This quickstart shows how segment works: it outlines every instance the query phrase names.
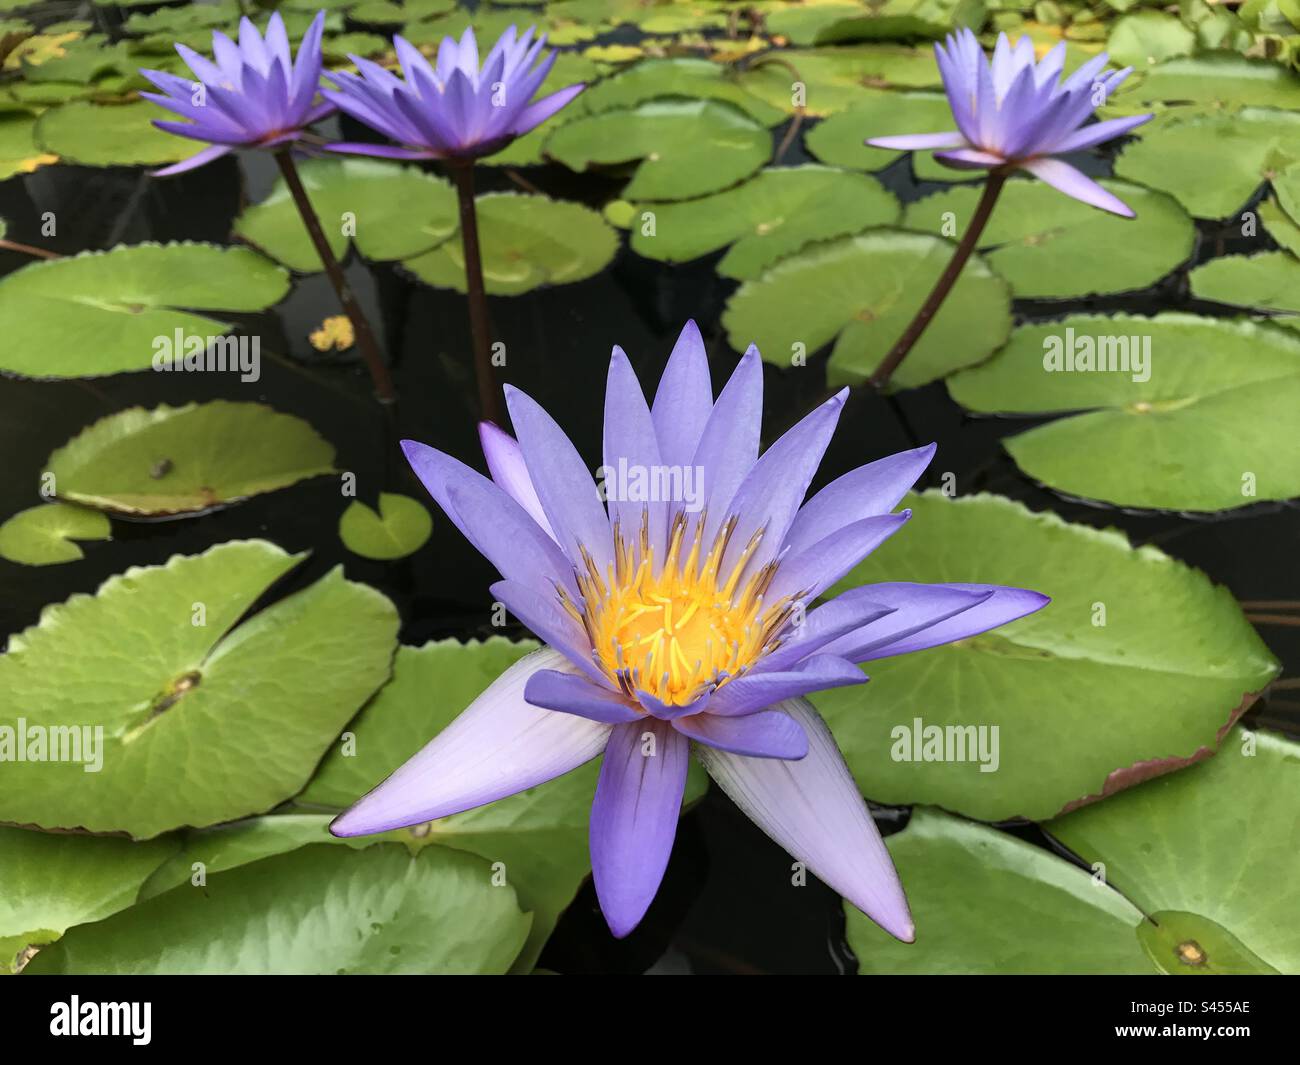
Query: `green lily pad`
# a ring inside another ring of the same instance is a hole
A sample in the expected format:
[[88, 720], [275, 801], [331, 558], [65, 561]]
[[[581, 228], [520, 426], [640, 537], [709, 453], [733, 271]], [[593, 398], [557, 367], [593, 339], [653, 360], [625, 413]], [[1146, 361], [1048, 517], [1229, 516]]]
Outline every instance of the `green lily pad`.
[[[994, 495], [953, 498], [931, 491], [909, 497], [914, 516], [905, 532], [884, 545], [840, 583], [837, 590], [878, 581], [990, 583], [1037, 590], [1053, 598], [1047, 607], [1010, 625], [941, 647], [868, 663], [869, 685], [814, 695], [864, 793], [883, 803], [930, 803], [980, 820], [1045, 819], [1074, 803], [1100, 798], [1161, 771], [1174, 769], [1214, 749], [1228, 725], [1275, 675], [1279, 667], [1226, 589], [1151, 547], [1134, 550], [1122, 534], [1071, 524]], [[930, 726], [985, 729], [959, 737], [973, 748], [948, 761], [932, 760], [938, 754], [958, 755], [956, 734], [924, 732]], [[941, 735], [946, 746], [929, 747]]]
[[[413, 167], [397, 166], [390, 162], [362, 159], [317, 159], [300, 165], [300, 176], [336, 258], [344, 257], [350, 236], [361, 256], [378, 261], [404, 259], [437, 246], [457, 231], [457, 196], [447, 181]], [[264, 201], [245, 210], [235, 222], [235, 234], [298, 272], [320, 272], [322, 266], [287, 187], [281, 179]]]
[[50, 834], [15, 828], [0, 828], [0, 878], [6, 887], [0, 902], [0, 973], [16, 972], [21, 951], [50, 944], [74, 926], [102, 919], [133, 904], [140, 886], [177, 846], [169, 839], [137, 844], [123, 839]]
[[[745, 282], [729, 300], [722, 318], [732, 347], [743, 351], [750, 342], [757, 344], [766, 362], [790, 367], [792, 356], [809, 355], [834, 340], [826, 372], [830, 386], [861, 383], [873, 372], [907, 326], [953, 254], [952, 243], [921, 234], [882, 230], [816, 244], [779, 261], [756, 280]], [[978, 256], [972, 256], [939, 312], [892, 379], [896, 387], [916, 387], [988, 356], [1004, 341], [1011, 327], [1009, 288]]]
[[30, 173], [41, 167], [58, 162], [57, 156], [37, 148], [33, 136], [33, 130], [36, 119], [31, 114], [6, 114], [0, 117], [0, 180], [19, 174]]
[[945, 95], [938, 93], [871, 91], [848, 109], [836, 112], [817, 124], [806, 136], [805, 143], [810, 153], [827, 164], [858, 170], [876, 171], [882, 169], [904, 154], [911, 154], [914, 172], [919, 180], [953, 182], [971, 180], [971, 172], [947, 167], [933, 158], [933, 152], [904, 152], [867, 146], [865, 140], [871, 137], [952, 131], [956, 123]]
[[143, 244], [30, 264], [0, 279], [0, 330], [8, 340], [0, 359], [0, 371], [38, 378], [97, 376], [151, 368], [159, 339], [171, 340], [179, 329], [185, 336], [217, 337], [229, 331], [229, 324], [176, 308], [239, 312], [258, 311], [281, 300], [290, 286], [287, 272], [251, 250], [185, 242], [165, 245]]
[[1178, 57], [1191, 55], [1196, 49], [1196, 34], [1178, 18], [1162, 11], [1140, 10], [1118, 19], [1111, 28], [1107, 43], [1107, 51], [1116, 66], [1132, 66], [1139, 70], [1144, 70], [1158, 63]]
[[344, 580], [340, 568], [234, 626], [269, 587], [300, 560], [263, 540], [221, 544], [198, 556], [175, 556], [164, 565], [132, 569], [105, 582], [94, 596], [79, 595], [44, 610], [39, 625], [9, 637], [8, 652], [0, 657], [0, 728], [27, 760], [9, 760], [0, 779], [0, 821], [46, 828], [77, 828], [149, 838], [179, 826], [212, 824], [267, 810], [302, 789], [325, 750], [356, 710], [387, 677], [399, 619], [392, 604], [376, 590]]
[[1300, 224], [1296, 223], [1292, 215], [1280, 207], [1277, 199], [1273, 198], [1261, 203], [1258, 210], [1259, 219], [1270, 236], [1280, 245], [1294, 255], [1300, 256]]
[[158, 129], [152, 123], [154, 119], [175, 117], [151, 102], [144, 102], [110, 106], [83, 101], [75, 101], [45, 112], [38, 120], [34, 129], [34, 140], [41, 150], [59, 155], [66, 162], [89, 166], [150, 165], [176, 162], [189, 158], [205, 147], [205, 143]]
[[[894, 224], [901, 212], [895, 196], [868, 176], [808, 164], [800, 167], [767, 169], [740, 186], [698, 200], [634, 207], [630, 223], [632, 248], [639, 254], [662, 261], [675, 262], [687, 261], [730, 245], [730, 250], [717, 265], [720, 275], [744, 280], [757, 278], [763, 270], [784, 256], [814, 241], [856, 233], [874, 226]], [[645, 211], [650, 211], [654, 223], [652, 231]]]
[[108, 518], [96, 511], [61, 503], [47, 503], [21, 511], [0, 524], [0, 557], [19, 564], [38, 566], [81, 560], [85, 554], [74, 540], [105, 540], [111, 538], [111, 527]]
[[[498, 152], [481, 160], [480, 165], [517, 167], [540, 165], [547, 162], [544, 153], [545, 142], [552, 132], [584, 111], [584, 102], [593, 90], [588, 87], [573, 101], [550, 118]], [[547, 77], [537, 92], [539, 98], [580, 82], [589, 86], [600, 78], [600, 66], [591, 60], [575, 53], [560, 53]]]
[[[1018, 298], [1062, 298], [1137, 290], [1153, 284], [1191, 257], [1197, 237], [1192, 219], [1172, 197], [1140, 186], [1107, 180], [1101, 184], [1137, 212], [1133, 220], [1100, 211], [1064, 195], [1044, 183], [1031, 180], [1008, 181], [978, 246], [990, 266], [1009, 283]], [[963, 233], [982, 191], [971, 186], [938, 193], [909, 204], [904, 214], [904, 227], [954, 237]]]
[[[1300, 872], [1300, 853], [1295, 846], [1300, 820], [1300, 747], [1288, 739], [1263, 731], [1249, 733], [1239, 728], [1226, 739], [1219, 753], [1200, 766], [1150, 782], [1096, 806], [1079, 810], [1046, 825], [1048, 831], [1088, 863], [1104, 862], [1106, 880], [1163, 925], [1172, 925], [1164, 939], [1191, 937], [1202, 947], [1210, 967], [1230, 971], [1257, 971], [1271, 967], [1286, 973], [1300, 973], [1300, 930], [1281, 885], [1294, 883]], [[1171, 950], [1163, 954], [1169, 972], [1207, 967], [1195, 964]], [[1232, 938], [1215, 944], [1207, 938], [1223, 933]], [[1224, 950], [1232, 965], [1222, 965]], [[1180, 916], [1160, 921], [1160, 914]]]
[[1272, 61], [1251, 59], [1219, 52], [1191, 58], [1177, 58], [1158, 64], [1139, 79], [1135, 78], [1116, 93], [1115, 103], [1127, 105], [1153, 103], [1193, 104], [1225, 109], [1244, 107], [1279, 108], [1285, 110], [1300, 110], [1300, 82], [1291, 71]]
[[1225, 218], [1243, 206], [1262, 183], [1289, 164], [1300, 161], [1300, 115], [1257, 108], [1247, 108], [1231, 114], [1163, 116], [1142, 129], [1143, 135], [1125, 147], [1115, 163], [1116, 175], [1172, 194], [1194, 217]]
[[704, 59], [680, 57], [663, 59], [651, 59], [641, 62], [602, 81], [584, 92], [577, 101], [587, 113], [599, 113], [611, 110], [635, 108], [656, 98], [677, 97], [715, 100], [734, 105], [763, 126], [772, 127], [784, 121], [787, 113], [758, 99], [740, 87], [733, 74], [723, 65]]
[[1135, 933], [1144, 920], [1141, 912], [1117, 892], [1095, 881], [1088, 873], [1040, 848], [997, 830], [930, 809], [917, 808], [905, 830], [889, 837], [886, 842], [905, 888], [918, 933], [915, 944], [900, 944], [849, 904], [845, 904], [847, 939], [858, 957], [861, 974], [1149, 974], [1153, 971]]
[[504, 973], [528, 935], [530, 919], [520, 911], [512, 888], [493, 886], [491, 866], [479, 857], [434, 847], [413, 856], [391, 843], [358, 850], [328, 845], [310, 846], [211, 876], [202, 890], [183, 885], [104, 921], [72, 930], [28, 965], [32, 973], [169, 974]]
[[418, 501], [408, 496], [392, 493], [380, 493], [378, 512], [359, 500], [353, 500], [345, 510], [339, 521], [339, 535], [345, 546], [354, 553], [369, 559], [392, 560], [407, 557], [419, 549], [431, 535], [433, 523], [428, 510]]
[[[584, 280], [600, 272], [613, 258], [619, 244], [616, 231], [596, 212], [578, 203], [552, 200], [544, 196], [512, 193], [489, 193], [476, 199], [485, 286], [490, 295], [518, 295], [548, 284], [566, 284]], [[424, 254], [404, 261], [404, 265], [427, 284], [466, 292], [463, 246], [458, 235]]]
[[1188, 278], [1193, 296], [1202, 299], [1274, 314], [1273, 323], [1300, 330], [1300, 261], [1285, 251], [1273, 251], [1250, 256], [1231, 255], [1213, 259], [1192, 270]]
[[1278, 207], [1282, 209], [1294, 224], [1300, 217], [1300, 163], [1285, 167], [1277, 172], [1273, 172], [1270, 176]]
[[306, 421], [259, 404], [217, 401], [180, 407], [130, 408], [97, 421], [50, 456], [44, 469], [53, 475], [56, 495], [66, 500], [119, 513], [154, 516], [202, 512], [333, 471], [334, 449]]
[[783, 49], [770, 59], [761, 58], [749, 64], [738, 76], [738, 83], [750, 94], [790, 114], [798, 110], [800, 102], [809, 116], [822, 117], [835, 113], [873, 96], [876, 90], [892, 88], [904, 89], [937, 88], [942, 84], [932, 50], [899, 45], [874, 44], [811, 49]]
[[[1061, 322], [1021, 326], [994, 359], [949, 381], [951, 396], [968, 409], [989, 413], [1038, 414], [1079, 412], [1006, 439], [1004, 445], [1023, 472], [1059, 491], [1120, 506], [1208, 512], [1300, 496], [1300, 440], [1289, 429], [1300, 395], [1300, 343], [1286, 332], [1266, 325], [1169, 313], [1149, 319], [1136, 316], [1072, 316]], [[1045, 371], [1045, 360], [1071, 349], [1080, 361], [1092, 350], [1093, 364], [1122, 367], [1118, 370]]]
[[560, 127], [546, 141], [545, 152], [572, 170], [588, 170], [591, 166], [640, 162], [622, 195], [633, 200], [681, 200], [714, 192], [739, 182], [765, 165], [772, 153], [771, 132], [737, 108], [710, 100], [655, 100], [632, 109], [616, 109], [577, 119]]

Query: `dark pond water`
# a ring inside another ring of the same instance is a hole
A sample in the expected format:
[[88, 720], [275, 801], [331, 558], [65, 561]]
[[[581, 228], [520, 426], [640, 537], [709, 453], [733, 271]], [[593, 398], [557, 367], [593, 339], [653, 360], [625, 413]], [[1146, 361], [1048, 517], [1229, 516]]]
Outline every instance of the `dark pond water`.
[[[0, 378], [0, 516], [38, 503], [38, 475], [47, 456], [87, 424], [124, 407], [220, 398], [260, 401], [307, 419], [337, 447], [339, 467], [357, 473], [359, 495], [371, 503], [382, 489], [425, 497], [395, 447], [400, 436], [427, 441], [480, 466], [468, 331], [462, 297], [415, 283], [395, 265], [367, 265], [353, 257], [347, 268], [390, 353], [401, 400], [391, 425], [371, 398], [367, 375], [351, 359], [322, 358], [305, 336], [338, 307], [321, 276], [299, 278], [291, 297], [270, 313], [242, 319], [243, 329], [262, 336], [262, 378], [244, 385], [233, 375], [139, 373], [88, 381], [38, 382]], [[818, 884], [789, 891], [789, 859], [715, 789], [683, 822], [664, 886], [640, 929], [621, 943], [609, 937], [589, 883], [559, 925], [541, 963], [560, 972], [853, 972], [838, 896]], [[372, 563], [344, 551], [335, 529], [344, 502], [335, 478], [320, 478], [198, 519], [144, 523], [114, 522], [112, 542], [89, 545], [85, 561], [40, 569], [0, 563], [0, 632], [13, 632], [37, 621], [42, 605], [93, 590], [110, 574], [235, 538], [265, 537], [292, 551], [311, 549], [310, 560], [272, 594], [277, 597], [311, 582], [341, 561], [350, 577], [382, 588], [402, 611], [404, 643], [490, 634], [490, 569], [439, 514], [432, 541], [410, 560]], [[1001, 437], [1027, 427], [1024, 421], [969, 418], [939, 383], [892, 398], [857, 394], [848, 405], [815, 487], [870, 459], [935, 439], [940, 450], [924, 485], [950, 470], [961, 493], [991, 490], [1088, 525], [1122, 527], [1135, 542], [1155, 544], [1224, 583], [1241, 600], [1300, 599], [1295, 562], [1300, 516], [1294, 507], [1264, 505], [1215, 520], [1157, 513], [1129, 514], [1063, 499], [1025, 480], [999, 447]], [[491, 301], [495, 332], [509, 353], [502, 377], [534, 395], [564, 426], [596, 466], [607, 361], [613, 343], [625, 347], [643, 381], [654, 382], [685, 318], [696, 318], [709, 346], [716, 389], [735, 360], [717, 321], [733, 283], [715, 275], [714, 257], [676, 268], [644, 260], [623, 249], [609, 269], [587, 282]], [[226, 242], [241, 203], [264, 197], [273, 179], [270, 160], [245, 155], [163, 182], [135, 170], [56, 167], [0, 184], [0, 210], [10, 238], [68, 253], [126, 243], [187, 239]], [[824, 388], [823, 357], [801, 370], [765, 369], [768, 438], [814, 404]], [[1145, 294], [1089, 302], [1017, 305], [1021, 319], [1051, 317], [1076, 309], [1216, 311], [1190, 301], [1182, 272]], [[598, 205], [618, 191], [619, 181], [539, 167], [525, 172], [526, 179], [549, 193]], [[1246, 719], [1300, 734], [1300, 695], [1282, 696], [1258, 703]], [[1300, 669], [1300, 628], [1266, 627], [1261, 632], [1290, 675]], [[1232, 250], [1232, 232], [1202, 227], [1197, 260]], [[904, 160], [883, 177], [906, 200], [920, 195]], [[906, 811], [880, 810], [885, 831], [905, 824]], [[41, 237], [40, 215], [55, 211], [58, 237]], [[30, 260], [0, 251], [0, 272], [8, 273]], [[483, 187], [512, 187], [506, 174], [487, 171]], [[1025, 825], [1012, 830], [1042, 844], [1039, 830]], [[802, 162], [797, 142], [782, 162]]]

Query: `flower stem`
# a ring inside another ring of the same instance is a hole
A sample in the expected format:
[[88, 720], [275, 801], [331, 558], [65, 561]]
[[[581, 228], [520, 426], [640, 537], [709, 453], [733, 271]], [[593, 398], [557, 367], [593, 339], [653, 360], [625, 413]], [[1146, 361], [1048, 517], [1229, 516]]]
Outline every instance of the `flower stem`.
[[327, 275], [352, 326], [357, 344], [367, 364], [379, 401], [385, 404], [393, 404], [397, 397], [388, 368], [382, 356], [368, 320], [352, 292], [339, 263], [332, 251], [322, 229], [320, 222], [303, 185], [289, 148], [274, 152], [277, 163]]
[[1001, 169], [990, 170], [980, 199], [964, 234], [951, 259], [930, 293], [902, 335], [868, 380], [876, 390], [885, 388], [893, 374], [925, 331], [954, 285], [984, 230], [1008, 175]]
[[503, 422], [499, 391], [491, 358], [491, 330], [482, 267], [475, 201], [473, 161], [457, 161], [449, 164], [448, 168], [456, 186], [459, 204], [459, 218], [465, 265], [471, 335], [478, 392], [480, 415], [483, 419], [499, 424]]

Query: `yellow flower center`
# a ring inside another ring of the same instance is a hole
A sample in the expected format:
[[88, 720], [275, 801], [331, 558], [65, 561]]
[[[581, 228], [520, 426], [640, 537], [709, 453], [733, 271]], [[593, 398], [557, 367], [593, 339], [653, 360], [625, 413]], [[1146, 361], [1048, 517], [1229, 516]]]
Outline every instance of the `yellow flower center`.
[[762, 540], [763, 530], [756, 532], [728, 572], [719, 572], [738, 520], [732, 516], [719, 530], [705, 554], [703, 540], [705, 516], [702, 512], [694, 521], [680, 511], [672, 519], [664, 560], [657, 566], [648, 531], [648, 515], [644, 515], [637, 542], [625, 541], [616, 523], [614, 530], [615, 559], [603, 576], [588, 552], [582, 552], [586, 570], [577, 574], [583, 604], [576, 604], [561, 590], [561, 605], [584, 626], [598, 663], [625, 695], [639, 689], [670, 705], [687, 705], [709, 690], [739, 676], [777, 646], [795, 608], [795, 597], [787, 595], [770, 605], [764, 601], [778, 565], [772, 560], [746, 576], [745, 570]]

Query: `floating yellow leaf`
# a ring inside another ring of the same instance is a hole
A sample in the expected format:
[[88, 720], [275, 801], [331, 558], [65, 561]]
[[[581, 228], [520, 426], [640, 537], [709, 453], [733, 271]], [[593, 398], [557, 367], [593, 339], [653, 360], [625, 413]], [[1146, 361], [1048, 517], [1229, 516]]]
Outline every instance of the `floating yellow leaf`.
[[318, 329], [309, 335], [310, 342], [315, 349], [322, 352], [333, 350], [342, 351], [351, 347], [355, 340], [354, 331], [350, 321], [344, 314], [326, 318]]

